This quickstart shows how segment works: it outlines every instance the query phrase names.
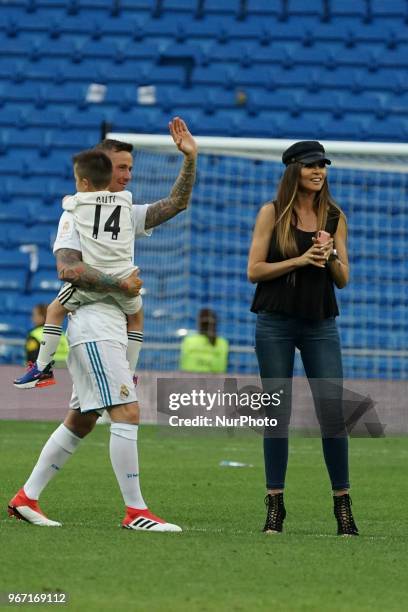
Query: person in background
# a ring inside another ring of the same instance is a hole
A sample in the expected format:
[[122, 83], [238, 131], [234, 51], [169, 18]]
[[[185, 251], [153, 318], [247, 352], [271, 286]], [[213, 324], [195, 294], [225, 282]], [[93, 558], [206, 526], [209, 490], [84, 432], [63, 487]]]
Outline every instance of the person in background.
[[199, 313], [198, 322], [198, 333], [191, 335], [185, 337], [181, 345], [180, 362], [180, 369], [187, 372], [208, 373], [223, 373], [227, 371], [228, 357], [229, 347], [228, 342], [225, 338], [218, 336], [216, 331], [217, 319], [215, 312], [210, 309], [201, 309]]
[[[42, 339], [43, 327], [45, 322], [47, 310], [47, 304], [40, 303], [34, 306], [32, 310], [32, 321], [34, 326], [27, 334], [25, 345], [25, 355], [26, 363], [33, 362], [34, 364], [37, 359]], [[66, 360], [68, 356], [69, 350], [68, 342], [64, 333], [62, 333], [54, 358], [57, 367], [60, 366], [65, 366]], [[53, 384], [56, 382], [54, 381], [47, 384]]]

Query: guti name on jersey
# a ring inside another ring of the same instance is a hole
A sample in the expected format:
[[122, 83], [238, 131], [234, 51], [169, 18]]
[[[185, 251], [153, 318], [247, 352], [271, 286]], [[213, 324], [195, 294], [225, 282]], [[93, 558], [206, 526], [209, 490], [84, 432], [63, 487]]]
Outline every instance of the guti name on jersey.
[[116, 200], [115, 195], [103, 195], [101, 196], [97, 196], [96, 199], [96, 203], [99, 204], [112, 204], [116, 202]]

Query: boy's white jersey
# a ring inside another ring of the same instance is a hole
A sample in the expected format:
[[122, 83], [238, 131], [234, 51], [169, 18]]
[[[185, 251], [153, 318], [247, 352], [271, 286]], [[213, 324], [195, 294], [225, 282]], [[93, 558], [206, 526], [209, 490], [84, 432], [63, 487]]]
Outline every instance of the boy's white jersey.
[[[81, 306], [77, 311], [68, 315], [68, 326], [67, 333], [70, 346], [74, 346], [81, 343], [102, 340], [116, 340], [126, 346], [128, 341], [127, 334], [126, 317], [112, 297], [107, 297], [104, 301]], [[61, 216], [53, 249], [54, 253], [62, 249], [68, 249], [83, 253], [82, 242], [76, 224], [73, 213], [65, 210]], [[132, 220], [132, 239], [137, 239], [151, 236], [152, 229], [145, 230], [146, 216], [149, 205], [133, 205], [131, 210]]]
[[74, 215], [75, 226], [80, 236], [82, 255], [83, 261], [92, 266], [107, 273], [126, 277], [134, 268], [133, 262], [134, 248], [134, 231], [132, 215], [132, 194], [128, 191], [116, 192], [99, 191], [95, 192], [78, 192], [73, 196], [68, 196], [63, 199], [63, 208]]

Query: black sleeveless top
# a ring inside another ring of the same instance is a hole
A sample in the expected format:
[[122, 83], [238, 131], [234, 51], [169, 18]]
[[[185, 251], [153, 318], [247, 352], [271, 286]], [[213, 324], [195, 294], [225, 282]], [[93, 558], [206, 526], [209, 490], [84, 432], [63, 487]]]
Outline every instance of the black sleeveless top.
[[[251, 312], [258, 313], [263, 311], [270, 312], [278, 312], [297, 317], [314, 320], [320, 320], [337, 316], [339, 312], [336, 300], [333, 281], [329, 270], [327, 266], [323, 269], [312, 265], [308, 265], [271, 280], [258, 282], [251, 308]], [[317, 232], [309, 232], [294, 228], [296, 241], [300, 255], [306, 252], [313, 244], [312, 239]], [[267, 259], [268, 263], [284, 261], [287, 257], [283, 257], [276, 244], [276, 235], [273, 231]], [[325, 230], [333, 236], [336, 232], [340, 214], [338, 210], [332, 207], [328, 210], [328, 217]]]

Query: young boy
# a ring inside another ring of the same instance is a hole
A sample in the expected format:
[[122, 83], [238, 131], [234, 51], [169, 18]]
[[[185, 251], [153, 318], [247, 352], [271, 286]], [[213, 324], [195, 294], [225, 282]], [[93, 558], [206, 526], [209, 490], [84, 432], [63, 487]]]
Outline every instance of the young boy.
[[[101, 150], [91, 150], [80, 153], [73, 158], [77, 193], [73, 196], [66, 196], [63, 200], [63, 208], [73, 214], [76, 227], [80, 236], [83, 261], [93, 267], [117, 278], [124, 279], [137, 269], [133, 263], [134, 234], [132, 220], [132, 194], [127, 191], [112, 193], [107, 191], [112, 175], [112, 162]], [[14, 381], [14, 386], [22, 389], [47, 386], [55, 383], [52, 367], [53, 363], [52, 359], [58, 345], [62, 331], [62, 324], [67, 312], [74, 311], [84, 304], [104, 300], [115, 300], [127, 317], [129, 338], [132, 339], [132, 331], [137, 337], [138, 331], [136, 313], [142, 308], [142, 300], [140, 296], [128, 297], [116, 291], [102, 293], [77, 288], [69, 283], [65, 283], [59, 292], [57, 297], [48, 307], [43, 333], [43, 338], [37, 360], [23, 376]], [[134, 362], [134, 357], [130, 360], [128, 351], [128, 362]]]

